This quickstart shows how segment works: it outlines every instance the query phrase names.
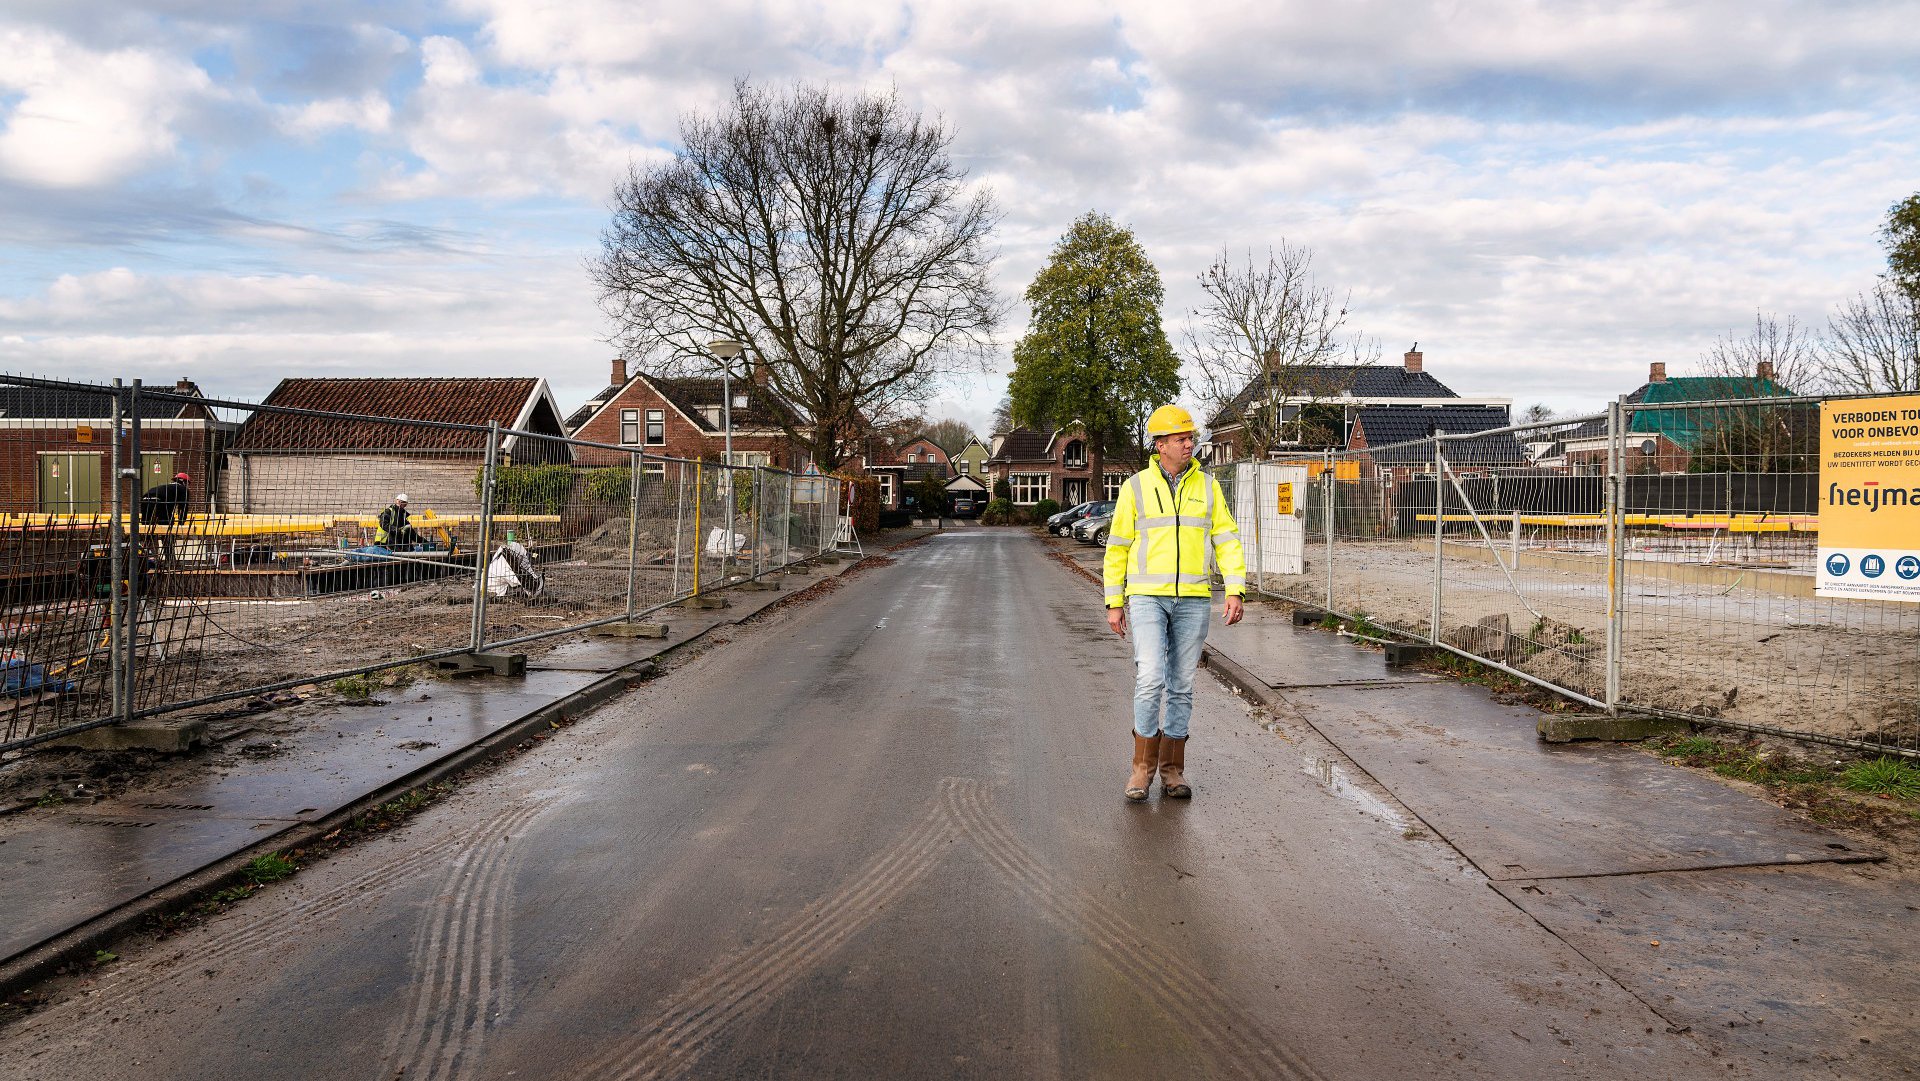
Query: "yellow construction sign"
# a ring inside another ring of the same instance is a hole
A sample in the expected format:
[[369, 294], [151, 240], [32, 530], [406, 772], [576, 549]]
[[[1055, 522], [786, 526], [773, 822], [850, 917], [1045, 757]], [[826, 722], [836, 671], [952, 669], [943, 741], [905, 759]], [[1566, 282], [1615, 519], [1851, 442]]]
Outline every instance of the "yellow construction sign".
[[1277, 484], [1276, 512], [1281, 515], [1291, 515], [1295, 512], [1294, 495], [1294, 484], [1290, 482], [1282, 482]]
[[[1339, 459], [1334, 462], [1332, 471], [1336, 480], [1360, 480], [1360, 462], [1356, 459]], [[1307, 462], [1308, 478], [1315, 480], [1327, 471], [1324, 462]]]
[[1816, 594], [1820, 596], [1920, 602], [1920, 394], [1821, 403], [1819, 538]]

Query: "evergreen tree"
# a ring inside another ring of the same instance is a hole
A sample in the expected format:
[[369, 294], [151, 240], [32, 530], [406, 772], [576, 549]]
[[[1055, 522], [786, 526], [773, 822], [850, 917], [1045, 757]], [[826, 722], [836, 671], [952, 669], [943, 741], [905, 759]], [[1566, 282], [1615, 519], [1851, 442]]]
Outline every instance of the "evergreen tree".
[[1031, 312], [1028, 330], [1015, 346], [1009, 391], [1014, 420], [1037, 427], [1050, 427], [1078, 420], [1086, 426], [1092, 494], [1102, 492], [1104, 460], [1116, 434], [1136, 430], [1149, 410], [1170, 401], [1180, 392], [1179, 362], [1164, 332], [1160, 310], [1165, 292], [1158, 271], [1130, 231], [1095, 211], [1073, 223], [1025, 293]]

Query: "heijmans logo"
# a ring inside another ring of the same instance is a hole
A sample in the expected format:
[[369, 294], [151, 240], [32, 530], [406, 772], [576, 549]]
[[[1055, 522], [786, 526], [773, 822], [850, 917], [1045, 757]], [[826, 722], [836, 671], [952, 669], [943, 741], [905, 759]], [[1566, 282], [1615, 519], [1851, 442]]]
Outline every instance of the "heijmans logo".
[[1827, 557], [1826, 566], [1828, 573], [1836, 577], [1844, 576], [1851, 567], [1851, 562], [1845, 554], [1835, 553]]
[[1828, 483], [1827, 502], [1828, 507], [1864, 507], [1870, 514], [1887, 507], [1920, 508], [1920, 488], [1890, 487], [1883, 488], [1874, 482], [1858, 486], [1843, 486], [1837, 483]]

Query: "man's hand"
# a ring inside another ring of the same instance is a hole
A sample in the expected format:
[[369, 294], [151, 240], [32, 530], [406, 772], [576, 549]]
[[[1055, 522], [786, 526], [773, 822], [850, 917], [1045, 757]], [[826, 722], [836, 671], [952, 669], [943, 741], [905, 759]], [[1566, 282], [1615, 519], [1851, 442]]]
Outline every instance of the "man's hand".
[[1230, 626], [1240, 621], [1244, 614], [1244, 606], [1241, 598], [1237, 596], [1228, 596], [1225, 600], [1224, 614], [1226, 625]]
[[1125, 607], [1116, 607], [1106, 609], [1107, 621], [1113, 632], [1124, 638], [1126, 634], [1126, 626], [1127, 622], [1126, 611]]

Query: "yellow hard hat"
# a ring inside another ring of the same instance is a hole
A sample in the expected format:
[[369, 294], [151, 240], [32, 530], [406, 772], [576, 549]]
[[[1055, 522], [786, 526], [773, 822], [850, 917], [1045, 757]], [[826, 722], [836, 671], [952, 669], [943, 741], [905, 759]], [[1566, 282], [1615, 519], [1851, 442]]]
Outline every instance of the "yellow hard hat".
[[1151, 415], [1147, 424], [1147, 432], [1150, 437], [1156, 437], [1184, 432], [1194, 432], [1196, 426], [1190, 413], [1183, 408], [1173, 405], [1165, 405], [1156, 409]]

